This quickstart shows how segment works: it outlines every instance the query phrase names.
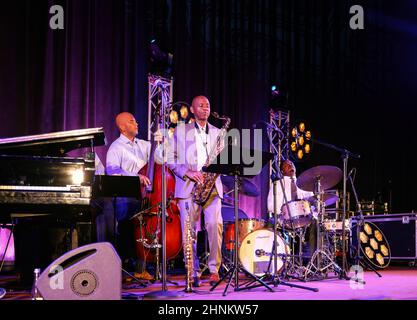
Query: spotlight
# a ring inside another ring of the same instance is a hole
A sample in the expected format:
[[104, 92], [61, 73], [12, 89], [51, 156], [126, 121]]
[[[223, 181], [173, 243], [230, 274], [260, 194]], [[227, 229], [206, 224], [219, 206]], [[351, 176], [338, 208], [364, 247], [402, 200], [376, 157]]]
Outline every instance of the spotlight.
[[389, 245], [384, 235], [380, 229], [373, 223], [367, 222], [363, 226], [359, 226], [359, 245], [362, 253], [365, 259], [374, 267], [383, 269], [387, 267], [391, 259], [390, 250]]
[[290, 149], [296, 159], [300, 161], [304, 159], [311, 154], [312, 148], [312, 134], [310, 130], [307, 130], [305, 122], [300, 122], [295, 126], [291, 129], [290, 140]]
[[280, 95], [280, 93], [279, 89], [277, 85], [272, 85], [271, 88], [271, 93], [273, 97], [276, 97]]
[[268, 89], [268, 91], [270, 108], [276, 110], [283, 110], [281, 109], [287, 110], [288, 108], [288, 94], [286, 89], [283, 85], [276, 83], [271, 83], [271, 84]]
[[171, 53], [167, 53], [161, 50], [156, 39], [152, 39], [149, 46], [150, 58], [150, 71], [152, 74], [159, 75], [169, 78], [172, 74], [173, 54]]
[[172, 109], [169, 115], [170, 123], [169, 125], [170, 129], [174, 130], [177, 125], [181, 123], [190, 123], [192, 120], [191, 116], [191, 112], [189, 110], [189, 106], [184, 102], [178, 102], [174, 104], [173, 105]]
[[170, 122], [173, 124], [177, 124], [178, 122], [178, 113], [175, 111], [171, 111], [169, 116], [170, 118]]
[[185, 105], [181, 107], [180, 111], [181, 119], [186, 120], [189, 115], [189, 112], [187, 106], [185, 106]]

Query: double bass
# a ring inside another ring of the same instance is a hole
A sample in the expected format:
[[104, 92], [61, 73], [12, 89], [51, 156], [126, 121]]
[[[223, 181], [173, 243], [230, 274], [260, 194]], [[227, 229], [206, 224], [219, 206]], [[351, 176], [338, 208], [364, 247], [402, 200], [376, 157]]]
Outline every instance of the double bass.
[[[160, 122], [160, 104], [156, 109], [152, 129], [150, 154], [148, 163], [140, 170], [140, 174], [148, 176], [151, 185], [141, 187], [142, 197], [142, 213], [136, 221], [134, 234], [136, 241], [136, 252], [140, 260], [147, 262], [157, 262], [157, 253], [161, 259], [161, 252], [157, 252], [162, 242], [162, 229], [161, 222], [162, 216], [161, 212], [162, 198], [162, 165], [155, 162], [155, 152], [158, 144], [155, 140], [154, 134], [158, 131], [158, 127]], [[166, 254], [167, 260], [174, 259], [180, 252], [182, 248], [182, 238], [180, 214], [177, 204], [174, 200], [175, 182], [175, 177], [167, 166], [165, 171], [167, 195], [168, 202], [166, 208]]]

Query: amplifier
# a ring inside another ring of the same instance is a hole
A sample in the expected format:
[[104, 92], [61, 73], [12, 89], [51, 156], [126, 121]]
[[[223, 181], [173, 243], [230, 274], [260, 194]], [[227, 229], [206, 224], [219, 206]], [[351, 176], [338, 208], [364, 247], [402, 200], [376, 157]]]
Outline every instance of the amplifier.
[[[383, 233], [390, 247], [391, 259], [396, 260], [417, 260], [417, 215], [416, 213], [402, 213], [400, 214], [390, 214], [382, 215], [364, 216], [365, 222], [370, 222], [376, 225]], [[351, 218], [352, 228], [352, 240], [354, 245], [356, 246], [356, 230], [355, 226], [357, 217]]]

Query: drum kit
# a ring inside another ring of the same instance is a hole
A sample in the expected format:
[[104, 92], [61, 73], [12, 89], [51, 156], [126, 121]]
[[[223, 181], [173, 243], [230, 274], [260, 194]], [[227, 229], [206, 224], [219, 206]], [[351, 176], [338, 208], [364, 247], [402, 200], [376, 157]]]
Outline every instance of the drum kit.
[[[337, 255], [340, 250], [340, 230], [350, 231], [347, 224], [342, 229], [341, 221], [337, 221], [326, 215], [326, 207], [335, 204], [338, 200], [337, 195], [325, 192], [340, 182], [342, 178], [342, 172], [339, 168], [332, 166], [316, 166], [302, 173], [297, 180], [297, 187], [303, 190], [311, 192], [315, 195], [304, 199], [288, 201], [282, 205], [279, 212], [276, 233], [270, 223], [262, 219], [248, 218], [243, 211], [239, 209], [238, 230], [238, 253], [239, 261], [246, 270], [255, 275], [261, 277], [267, 274], [279, 274], [281, 278], [296, 278], [303, 281], [323, 279], [328, 277], [331, 271], [340, 276], [342, 269], [336, 262]], [[232, 208], [228, 211], [228, 206], [223, 206], [222, 212], [224, 223], [223, 257], [225, 269], [229, 267], [235, 250], [234, 223]], [[302, 246], [307, 229], [316, 235], [314, 251], [307, 256], [303, 254]], [[250, 196], [258, 196], [259, 192], [254, 184], [249, 179], [241, 179], [242, 186], [241, 193]], [[276, 234], [277, 258], [276, 270], [272, 262], [274, 254], [274, 234]], [[227, 186], [227, 177], [221, 181]]]

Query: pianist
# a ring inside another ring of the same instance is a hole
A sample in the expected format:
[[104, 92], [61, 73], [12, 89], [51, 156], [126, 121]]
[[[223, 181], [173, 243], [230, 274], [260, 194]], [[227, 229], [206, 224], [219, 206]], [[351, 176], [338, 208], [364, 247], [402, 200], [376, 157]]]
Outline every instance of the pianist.
[[[106, 159], [106, 171], [107, 175], [139, 176], [141, 184], [148, 185], [151, 181], [145, 176], [138, 173], [148, 162], [151, 146], [150, 142], [136, 138], [138, 131], [138, 124], [132, 114], [124, 112], [116, 116], [116, 124], [120, 132], [120, 137], [113, 142], [109, 148]], [[133, 223], [128, 219], [140, 211], [140, 202], [132, 198], [117, 198], [115, 212], [111, 203], [109, 201], [103, 208], [103, 213], [104, 217], [100, 217], [96, 222], [97, 226], [97, 235], [98, 241], [106, 241], [113, 240], [113, 235], [110, 240], [107, 235], [109, 230], [114, 230], [112, 227], [114, 219], [114, 214], [116, 214], [117, 226], [117, 242], [115, 245], [125, 267], [133, 271], [144, 272], [146, 266], [138, 264], [135, 257], [135, 245]], [[160, 148], [155, 151], [155, 160], [160, 163], [162, 158], [162, 150]], [[100, 229], [107, 234], [100, 234]], [[149, 275], [145, 271], [144, 277]], [[156, 136], [154, 140], [159, 140]]]

